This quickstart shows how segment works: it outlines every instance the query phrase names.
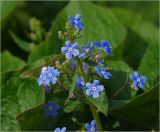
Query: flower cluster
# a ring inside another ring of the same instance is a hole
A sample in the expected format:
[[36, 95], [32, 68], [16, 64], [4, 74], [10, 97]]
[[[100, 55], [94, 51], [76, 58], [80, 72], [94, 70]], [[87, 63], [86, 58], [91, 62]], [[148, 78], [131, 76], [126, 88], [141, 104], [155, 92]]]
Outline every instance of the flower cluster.
[[[93, 78], [89, 78], [87, 78], [91, 75], [96, 73], [97, 78], [97, 74], [102, 77], [109, 80], [112, 75], [111, 73], [107, 71], [105, 67], [105, 63], [103, 58], [99, 53], [95, 53], [94, 50], [96, 46], [101, 50], [105, 51], [105, 52], [111, 56], [112, 56], [111, 46], [110, 45], [109, 41], [105, 40], [101, 40], [101, 42], [90, 42], [85, 45], [86, 46], [79, 47], [79, 45], [75, 40], [78, 35], [83, 28], [83, 23], [81, 22], [81, 18], [82, 18], [80, 14], [76, 14], [76, 17], [68, 16], [69, 20], [66, 27], [66, 32], [59, 31], [59, 34], [61, 38], [65, 37], [70, 40], [65, 42], [65, 46], [61, 48], [61, 51], [67, 60], [64, 61], [64, 57], [61, 57], [63, 61], [62, 63], [64, 67], [70, 67], [71, 75], [68, 73], [66, 73], [68, 78], [72, 77], [72, 74], [78, 74], [79, 77], [76, 78], [76, 87], [80, 89], [81, 90], [72, 91], [71, 95], [68, 99], [74, 98], [74, 91], [76, 96], [79, 94], [85, 93], [85, 95], [90, 96], [94, 99], [99, 97], [102, 92], [105, 91], [103, 84], [102, 86], [99, 80]], [[55, 84], [57, 82], [57, 78], [60, 74], [60, 72], [52, 66], [47, 66], [49, 67], [43, 67], [41, 71], [40, 75], [38, 79], [38, 84], [44, 86], [46, 91], [50, 91], [52, 89], [51, 84]], [[130, 76], [130, 78], [133, 82], [134, 87], [144, 88], [144, 83], [146, 83], [148, 79], [144, 76], [140, 76], [140, 73], [137, 71], [133, 73], [135, 74]], [[57, 112], [60, 108], [60, 106], [56, 104], [51, 101], [49, 101], [44, 105], [45, 111], [45, 115], [48, 116], [54, 116], [58, 115], [58, 112]], [[88, 123], [85, 124], [85, 129], [89, 132], [96, 132], [98, 131], [96, 121], [92, 120], [90, 124]], [[64, 68], [59, 68], [61, 60], [57, 59], [56, 63], [56, 67], [62, 71], [61, 73], [65, 72]], [[53, 131], [58, 132], [64, 132], [66, 131], [66, 127], [62, 127], [64, 128], [57, 128]], [[61, 86], [61, 80], [67, 79], [65, 78], [60, 78], [59, 81], [58, 86], [63, 87], [63, 83]], [[94, 60], [94, 65], [89, 65], [89, 59], [90, 59], [92, 63]], [[93, 80], [93, 82], [91, 82], [93, 83], [89, 82]], [[77, 36], [74, 34], [78, 34]]]
[[60, 74], [58, 70], [53, 67], [47, 66], [49, 67], [43, 67], [39, 78], [38, 79], [38, 84], [41, 85], [49, 85], [49, 83], [51, 83], [55, 84], [57, 80], [57, 76], [59, 76], [59, 74]]

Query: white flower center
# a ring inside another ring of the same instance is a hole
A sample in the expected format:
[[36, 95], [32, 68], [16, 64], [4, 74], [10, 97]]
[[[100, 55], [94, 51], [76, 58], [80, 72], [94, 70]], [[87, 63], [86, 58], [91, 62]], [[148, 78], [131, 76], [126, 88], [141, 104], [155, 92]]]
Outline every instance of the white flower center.
[[91, 132], [94, 132], [95, 130], [95, 128], [93, 127], [91, 127]]
[[88, 54], [89, 50], [87, 47], [85, 50]]
[[137, 78], [137, 81], [140, 82], [140, 78]]
[[53, 107], [51, 106], [48, 107], [49, 110], [53, 110]]
[[105, 72], [103, 71], [101, 71], [102, 76]]
[[73, 22], [77, 24], [79, 22], [77, 20], [73, 20], [75, 21]]
[[82, 80], [81, 84], [84, 86], [85, 84]]
[[68, 51], [72, 52], [73, 49], [71, 48], [69, 48]]
[[48, 76], [51, 77], [52, 77], [52, 73], [49, 73]]
[[95, 85], [93, 88], [92, 86], [92, 90], [95, 91], [96, 89]]

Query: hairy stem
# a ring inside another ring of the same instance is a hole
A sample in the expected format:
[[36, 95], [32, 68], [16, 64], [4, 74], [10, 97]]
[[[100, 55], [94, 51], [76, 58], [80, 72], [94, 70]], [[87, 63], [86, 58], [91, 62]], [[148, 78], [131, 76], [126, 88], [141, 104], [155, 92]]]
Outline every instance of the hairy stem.
[[[93, 117], [96, 122], [97, 127], [99, 131], [102, 131], [103, 130], [100, 119], [99, 114], [96, 110], [96, 107], [92, 104], [90, 102], [90, 108], [92, 112]], [[86, 74], [85, 74], [83, 69], [83, 65], [80, 59], [78, 58], [77, 57], [78, 61], [78, 65], [80, 68], [80, 69], [82, 76], [83, 77], [85, 82], [88, 82], [88, 78]]]

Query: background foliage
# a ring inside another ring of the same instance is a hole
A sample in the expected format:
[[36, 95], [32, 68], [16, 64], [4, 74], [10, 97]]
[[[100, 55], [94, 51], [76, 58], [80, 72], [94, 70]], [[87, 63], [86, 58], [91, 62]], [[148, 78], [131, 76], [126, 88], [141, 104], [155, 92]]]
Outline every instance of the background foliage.
[[[51, 118], [44, 117], [43, 105], [45, 100], [45, 96], [42, 88], [39, 87], [35, 79], [42, 66], [49, 63], [58, 57], [58, 53], [60, 53], [60, 48], [63, 46], [64, 42], [58, 39], [57, 33], [59, 30], [63, 30], [68, 14], [74, 16], [77, 12], [81, 14], [83, 18], [84, 27], [85, 27], [82, 33], [83, 37], [78, 40], [79, 45], [84, 45], [90, 41], [99, 41], [103, 39], [109, 40], [112, 46], [114, 57], [109, 57], [102, 53], [105, 58], [106, 66], [112, 67], [111, 73], [114, 75], [110, 80], [105, 80], [101, 79], [105, 88], [105, 92], [100, 96], [105, 96], [94, 102], [95, 105], [102, 114], [100, 115], [104, 129], [109, 131], [124, 130], [141, 130], [145, 131], [150, 130], [159, 130], [158, 125], [158, 115], [159, 110], [158, 106], [159, 86], [159, 76], [158, 72], [159, 54], [159, 24], [158, 1], [137, 2], [129, 1], [124, 2], [114, 1], [75, 2], [61, 1], [47, 2], [43, 1], [39, 2], [26, 2], [28, 1], [16, 2], [2, 1], [1, 4], [1, 75], [1, 108], [2, 125], [1, 130], [16, 130], [36, 130], [34, 131], [43, 130], [53, 131], [55, 127], [66, 126], [68, 130], [80, 130], [81, 126], [71, 120], [74, 117], [82, 124], [93, 119], [89, 107], [78, 100], [69, 100], [66, 105], [64, 105], [69, 93], [64, 91], [54, 93], [53, 99], [55, 103], [60, 104], [62, 109], [57, 117]], [[148, 82], [144, 90], [139, 90], [137, 94], [135, 94], [128, 84], [125, 84], [127, 77], [137, 69], [142, 75], [146, 75], [148, 79]], [[34, 17], [41, 21], [42, 30], [46, 33], [40, 41], [32, 41], [29, 37], [31, 30], [29, 26], [29, 18]], [[102, 99], [106, 100], [107, 104], [102, 103]], [[123, 88], [118, 94], [114, 94], [123, 87]]]

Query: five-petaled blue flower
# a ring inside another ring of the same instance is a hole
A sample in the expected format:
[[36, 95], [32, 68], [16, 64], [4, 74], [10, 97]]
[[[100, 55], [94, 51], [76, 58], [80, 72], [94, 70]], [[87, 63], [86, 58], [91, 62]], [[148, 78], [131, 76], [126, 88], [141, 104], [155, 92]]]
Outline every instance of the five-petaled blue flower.
[[43, 67], [39, 78], [38, 79], [38, 84], [41, 85], [45, 85], [43, 86], [49, 85], [50, 82], [54, 84], [55, 84], [57, 80], [57, 76], [59, 76], [59, 74], [60, 74], [58, 70], [53, 67], [47, 66], [49, 67]]
[[66, 58], [68, 59], [72, 59], [72, 56], [78, 56], [79, 54], [79, 50], [77, 49], [78, 47], [78, 43], [76, 42], [72, 44], [70, 41], [66, 41], [65, 43], [66, 47], [62, 47], [61, 50], [62, 53], [65, 54]]
[[109, 79], [110, 75], [111, 76], [113, 75], [109, 72], [108, 72], [104, 69], [97, 67], [95, 67], [96, 71], [99, 75], [104, 77], [105, 79]]
[[97, 132], [98, 130], [96, 125], [96, 121], [94, 119], [93, 121], [92, 119], [91, 124], [87, 123], [85, 125], [85, 129], [86, 127], [87, 132]]
[[68, 16], [70, 22], [68, 22], [76, 28], [80, 30], [84, 29], [83, 28], [83, 25], [80, 21], [82, 17], [81, 16], [80, 14], [76, 14], [75, 18], [71, 16]]
[[51, 101], [48, 101], [46, 105], [45, 103], [45, 115], [48, 116], [55, 116], [59, 113], [56, 111], [60, 109], [60, 106], [55, 104]]
[[88, 96], [93, 95], [93, 98], [97, 98], [99, 96], [99, 92], [102, 92], [104, 90], [104, 86], [102, 84], [101, 86], [99, 80], [94, 80], [93, 83], [88, 82], [87, 81], [86, 86], [88, 89], [87, 88], [86, 93]]
[[146, 76], [140, 76], [140, 73], [137, 71], [135, 71], [133, 77], [131, 74], [130, 79], [133, 80], [133, 85], [136, 87], [144, 88], [144, 83], [148, 82], [147, 81], [147, 80]]
[[106, 40], [102, 40], [101, 42], [97, 42], [95, 43], [99, 48], [100, 49], [104, 49], [104, 51], [108, 53], [108, 54], [112, 56], [111, 48], [113, 48], [108, 44], [110, 43]]
[[82, 46], [81, 49], [81, 51], [79, 55], [79, 58], [81, 58], [88, 55], [90, 52], [91, 51], [94, 49], [94, 43], [93, 42], [89, 42], [86, 46]]
[[65, 132], [66, 131], [66, 127], [62, 127], [64, 128], [59, 129], [61, 128], [57, 128], [53, 131], [56, 132]]
[[77, 87], [82, 89], [82, 91], [85, 87], [85, 83], [83, 78], [82, 77], [78, 77], [77, 80], [76, 85]]

